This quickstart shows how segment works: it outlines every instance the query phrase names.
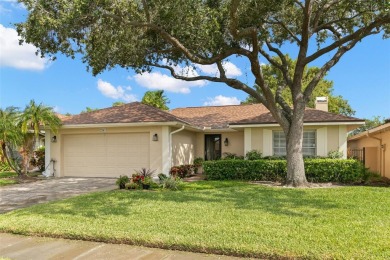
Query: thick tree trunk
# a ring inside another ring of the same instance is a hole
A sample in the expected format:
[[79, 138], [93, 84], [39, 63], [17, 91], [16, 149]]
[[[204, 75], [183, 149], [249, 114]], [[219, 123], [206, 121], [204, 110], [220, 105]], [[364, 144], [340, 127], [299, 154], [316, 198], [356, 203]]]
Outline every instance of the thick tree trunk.
[[302, 150], [303, 132], [303, 110], [301, 114], [295, 116], [291, 123], [287, 133], [286, 134], [286, 141], [287, 163], [287, 176], [286, 185], [294, 187], [305, 187], [309, 185], [306, 179], [305, 172]]

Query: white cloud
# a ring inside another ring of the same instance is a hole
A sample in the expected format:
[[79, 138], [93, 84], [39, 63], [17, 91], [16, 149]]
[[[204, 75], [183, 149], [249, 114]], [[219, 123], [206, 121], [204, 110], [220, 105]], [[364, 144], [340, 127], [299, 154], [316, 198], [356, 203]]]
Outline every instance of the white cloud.
[[26, 9], [26, 6], [22, 3], [18, 3], [18, 1], [16, 0], [0, 0], [0, 4], [2, 2], [9, 5], [13, 8], [18, 9]]
[[[242, 71], [234, 64], [231, 62], [224, 62], [223, 64], [226, 74], [227, 77], [235, 77], [240, 76], [242, 75]], [[212, 64], [214, 65], [197, 65], [196, 67], [201, 71], [204, 73], [214, 76], [219, 76], [219, 72], [218, 68], [216, 64]]]
[[27, 44], [19, 45], [19, 37], [15, 29], [11, 28], [7, 28], [0, 24], [0, 67], [10, 67], [18, 69], [33, 70], [42, 70], [46, 68], [49, 63], [48, 60], [35, 55], [37, 48], [31, 44]]
[[212, 98], [206, 98], [209, 100], [203, 103], [204, 106], [214, 106], [231, 105], [236, 105], [240, 104], [240, 100], [236, 97], [228, 97], [220, 95], [219, 95]]
[[[143, 87], [150, 89], [161, 89], [169, 92], [180, 93], [186, 94], [191, 92], [191, 88], [196, 87], [202, 87], [208, 83], [206, 80], [188, 81], [176, 79], [169, 75], [157, 71], [155, 72], [145, 72], [145, 73], [127, 77], [128, 80], [135, 80], [137, 84]], [[187, 77], [195, 77], [200, 75], [196, 70], [197, 69], [205, 74], [216, 76], [220, 75], [218, 69], [216, 65], [195, 65], [195, 67], [191, 66], [170, 65], [174, 70], [176, 74]], [[233, 77], [242, 75], [242, 71], [231, 62], [226, 62], [223, 66], [225, 67], [226, 73], [228, 77]], [[163, 60], [162, 64], [166, 65], [168, 63], [167, 60]]]
[[[163, 74], [160, 72], [155, 72], [149, 73], [147, 72], [142, 74], [138, 74], [132, 77], [136, 82], [138, 84], [143, 87], [150, 89], [160, 89], [171, 92], [180, 93], [190, 93], [190, 87], [200, 87], [205, 85], [207, 83], [204, 81], [194, 81], [190, 82], [176, 79], [170, 76]], [[188, 72], [191, 73], [193, 72]]]
[[115, 87], [111, 84], [108, 82], [99, 79], [97, 83], [97, 87], [100, 92], [105, 96], [114, 99], [119, 99], [123, 100], [127, 102], [132, 102], [137, 101], [137, 99], [135, 95], [126, 93], [126, 92], [125, 89], [129, 90], [129, 88], [131, 89], [131, 87], [127, 87], [124, 88], [120, 86], [116, 87]]
[[248, 44], [240, 44], [240, 47], [245, 49], [249, 51], [253, 51], [253, 46]]

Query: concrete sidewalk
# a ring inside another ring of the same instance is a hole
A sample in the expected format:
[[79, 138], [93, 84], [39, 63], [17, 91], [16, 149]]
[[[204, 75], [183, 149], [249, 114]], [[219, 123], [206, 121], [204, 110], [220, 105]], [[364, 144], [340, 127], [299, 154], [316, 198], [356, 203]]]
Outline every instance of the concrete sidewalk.
[[23, 236], [0, 233], [0, 258], [3, 257], [13, 259], [37, 259], [41, 260], [46, 259], [92, 259], [96, 260], [101, 259], [131, 259], [158, 260], [162, 259], [167, 260], [182, 260], [197, 259], [212, 260], [216, 259], [227, 260], [240, 259], [235, 257], [201, 254], [188, 252], [165, 250], [160, 249], [125, 245], [111, 244], [83, 241], [60, 239], [37, 237]]

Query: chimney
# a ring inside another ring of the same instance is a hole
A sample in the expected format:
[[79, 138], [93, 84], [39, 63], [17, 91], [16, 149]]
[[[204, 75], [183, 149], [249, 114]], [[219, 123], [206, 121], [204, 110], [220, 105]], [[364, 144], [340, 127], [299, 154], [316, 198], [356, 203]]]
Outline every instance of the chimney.
[[328, 112], [328, 97], [316, 97], [315, 105], [315, 109]]

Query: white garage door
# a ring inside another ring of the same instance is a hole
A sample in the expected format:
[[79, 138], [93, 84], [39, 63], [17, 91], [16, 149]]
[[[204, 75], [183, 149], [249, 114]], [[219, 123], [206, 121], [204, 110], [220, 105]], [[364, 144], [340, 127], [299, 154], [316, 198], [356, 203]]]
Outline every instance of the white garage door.
[[63, 135], [64, 167], [64, 176], [97, 177], [117, 177], [120, 175], [129, 175], [133, 174], [135, 169], [139, 169], [143, 167], [149, 168], [149, 133], [128, 133], [124, 134], [99, 134], [77, 135]]

